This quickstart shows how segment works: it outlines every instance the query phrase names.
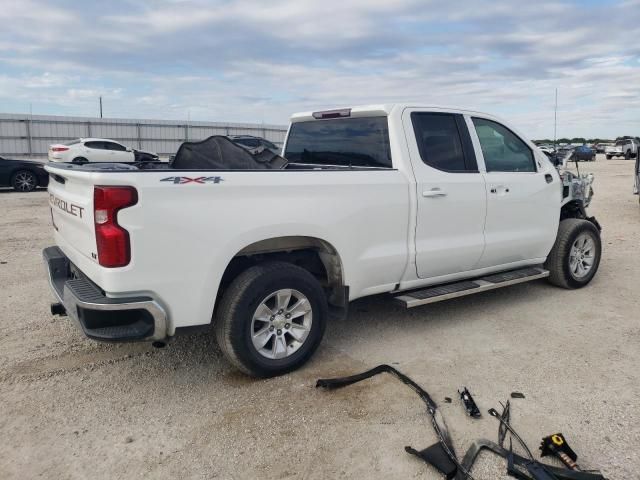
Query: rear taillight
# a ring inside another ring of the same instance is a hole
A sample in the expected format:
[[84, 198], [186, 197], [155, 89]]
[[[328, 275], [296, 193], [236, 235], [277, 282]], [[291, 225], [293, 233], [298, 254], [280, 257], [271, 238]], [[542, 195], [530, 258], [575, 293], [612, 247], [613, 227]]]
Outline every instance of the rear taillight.
[[67, 147], [50, 147], [51, 151], [56, 152], [63, 152], [69, 150], [69, 148]]
[[127, 186], [95, 186], [94, 191], [94, 218], [98, 260], [100, 265], [111, 268], [125, 266], [130, 263], [131, 255], [130, 241], [128, 232], [117, 223], [117, 214], [119, 210], [137, 204], [137, 192], [135, 188]]

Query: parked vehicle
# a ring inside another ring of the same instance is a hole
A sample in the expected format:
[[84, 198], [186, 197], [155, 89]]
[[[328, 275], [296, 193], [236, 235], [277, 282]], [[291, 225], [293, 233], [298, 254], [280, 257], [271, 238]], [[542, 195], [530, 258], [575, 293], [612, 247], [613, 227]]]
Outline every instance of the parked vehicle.
[[235, 136], [228, 136], [231, 140], [240, 145], [247, 148], [252, 149], [263, 147], [273, 152], [274, 153], [279, 154], [281, 149], [273, 143], [261, 137], [254, 136], [248, 135], [237, 135]]
[[26, 192], [34, 191], [37, 187], [47, 187], [50, 175], [44, 170], [44, 164], [36, 161], [20, 160], [9, 159], [0, 157], [0, 186], [5, 187], [13, 187], [15, 191]]
[[138, 150], [133, 148], [134, 158], [134, 162], [155, 162], [160, 161], [158, 154], [146, 151]]
[[538, 147], [542, 152], [551, 154], [555, 152], [555, 148], [551, 145], [538, 145]]
[[133, 149], [113, 140], [96, 138], [80, 138], [64, 144], [54, 144], [49, 146], [48, 153], [49, 162], [63, 162], [84, 163], [97, 162], [120, 163], [131, 163], [141, 161], [158, 161], [158, 156], [154, 153]]
[[640, 143], [640, 139], [636, 138], [625, 137], [623, 140], [620, 140], [620, 146], [626, 160], [628, 160], [636, 157], [638, 153]]
[[595, 151], [590, 148], [586, 146], [579, 146], [574, 149], [573, 154], [573, 158], [578, 161], [595, 161], [596, 157]]
[[[232, 364], [250, 375], [271, 376], [293, 370], [308, 360], [321, 342], [329, 316], [345, 315], [350, 301], [369, 295], [391, 293], [406, 308], [546, 277], [556, 286], [571, 289], [586, 286], [596, 274], [602, 252], [598, 222], [585, 214], [592, 195], [592, 175], [577, 176], [564, 169], [557, 170], [526, 136], [496, 117], [475, 112], [400, 105], [380, 105], [293, 115], [284, 150], [285, 160], [278, 169], [216, 170], [179, 170], [163, 164], [147, 170], [125, 165], [49, 164], [46, 168], [52, 175], [49, 191], [56, 244], [43, 251], [57, 303], [51, 306], [54, 313], [68, 313], [90, 338], [107, 341], [149, 340], [161, 345], [178, 333], [213, 323], [218, 344]], [[191, 154], [189, 166], [199, 159]]]
[[596, 153], [604, 154], [607, 146], [612, 146], [615, 144], [609, 143], [599, 143], [595, 145], [594, 148], [596, 151]]
[[626, 141], [616, 141], [616, 143], [611, 146], [605, 147], [605, 151], [606, 159], [609, 160], [615, 157], [615, 158], [624, 156], [624, 152], [623, 152], [622, 148]]

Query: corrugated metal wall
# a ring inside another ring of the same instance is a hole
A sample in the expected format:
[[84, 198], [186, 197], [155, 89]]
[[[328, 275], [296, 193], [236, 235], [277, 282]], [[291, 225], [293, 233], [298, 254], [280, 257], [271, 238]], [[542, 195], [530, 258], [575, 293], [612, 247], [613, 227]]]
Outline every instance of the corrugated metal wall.
[[251, 135], [265, 138], [279, 146], [283, 143], [287, 126], [259, 124], [248, 124], [213, 122], [186, 122], [158, 120], [99, 118], [95, 117], [73, 117], [17, 114], [0, 114], [0, 156], [20, 158], [25, 157], [41, 158], [46, 157], [48, 146], [54, 143], [64, 143], [79, 137], [92, 137], [113, 139], [133, 148], [154, 152], [164, 157], [174, 154], [184, 140], [200, 140], [212, 135]]

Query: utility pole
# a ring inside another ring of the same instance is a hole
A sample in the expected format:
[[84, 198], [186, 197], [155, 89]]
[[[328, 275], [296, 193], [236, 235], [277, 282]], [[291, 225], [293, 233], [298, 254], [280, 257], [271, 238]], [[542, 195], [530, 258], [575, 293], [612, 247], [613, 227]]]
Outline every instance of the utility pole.
[[554, 119], [554, 150], [558, 149], [557, 148], [556, 146], [557, 140], [557, 114], [558, 94], [558, 90], [556, 87], [555, 92], [555, 98]]
[[99, 99], [99, 108], [100, 118], [103, 118], [103, 113], [102, 100], [102, 96], [100, 96]]

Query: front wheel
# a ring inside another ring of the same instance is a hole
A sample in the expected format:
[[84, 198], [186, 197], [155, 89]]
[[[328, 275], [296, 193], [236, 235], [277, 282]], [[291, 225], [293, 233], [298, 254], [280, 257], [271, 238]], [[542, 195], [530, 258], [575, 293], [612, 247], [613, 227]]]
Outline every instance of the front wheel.
[[560, 221], [557, 237], [553, 247], [545, 263], [545, 268], [550, 271], [549, 281], [556, 286], [569, 289], [576, 289], [586, 286], [594, 277], [598, 269], [601, 256], [601, 244], [600, 233], [594, 224], [587, 220], [571, 218]]
[[321, 342], [324, 333], [327, 315], [327, 304], [325, 294], [317, 279], [304, 269], [285, 262], [269, 262], [248, 268], [235, 278], [224, 294], [216, 313], [215, 324], [216, 339], [222, 351], [233, 365], [248, 375], [259, 377], [270, 377], [291, 371], [303, 365], [313, 354]]

